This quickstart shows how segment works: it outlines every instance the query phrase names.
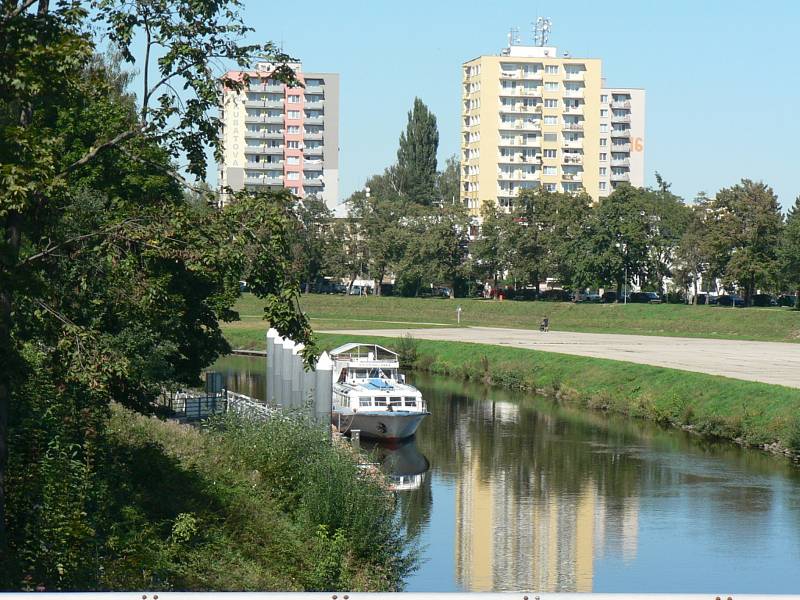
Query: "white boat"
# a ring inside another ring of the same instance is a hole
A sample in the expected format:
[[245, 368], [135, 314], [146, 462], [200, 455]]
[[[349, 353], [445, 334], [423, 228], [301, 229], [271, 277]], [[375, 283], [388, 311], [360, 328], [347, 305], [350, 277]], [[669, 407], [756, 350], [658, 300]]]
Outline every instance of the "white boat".
[[349, 343], [332, 350], [329, 354], [333, 362], [333, 393], [332, 420], [342, 433], [359, 430], [362, 436], [390, 440], [402, 439], [414, 435], [422, 420], [429, 414], [421, 394], [415, 387], [405, 382], [405, 376], [399, 373], [399, 362], [397, 353], [375, 344]]

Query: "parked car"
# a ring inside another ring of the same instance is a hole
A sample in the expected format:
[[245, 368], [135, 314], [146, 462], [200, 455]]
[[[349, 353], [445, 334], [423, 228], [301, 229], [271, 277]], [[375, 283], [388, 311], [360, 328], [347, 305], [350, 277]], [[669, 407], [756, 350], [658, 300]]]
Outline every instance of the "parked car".
[[628, 298], [628, 302], [633, 303], [647, 303], [654, 304], [661, 303], [662, 301], [659, 295], [655, 292], [632, 292]]
[[617, 301], [618, 297], [616, 291], [607, 291], [602, 294], [601, 301], [604, 303], [613, 303]]
[[371, 289], [367, 286], [353, 285], [350, 290], [349, 294], [358, 296], [365, 295], [369, 295]]
[[732, 295], [724, 295], [718, 296], [717, 303], [720, 306], [727, 306], [744, 307], [745, 305], [744, 299], [739, 296], [730, 294]]
[[798, 297], [794, 295], [784, 294], [779, 296], [777, 301], [779, 306], [789, 307], [793, 307], [797, 306]]
[[756, 294], [751, 297], [753, 307], [754, 306], [761, 307], [767, 307], [778, 306], [778, 302], [772, 295], [768, 294]]
[[[515, 300], [537, 300], [537, 290], [530, 288], [523, 288], [515, 290], [509, 292], [509, 298]], [[541, 297], [541, 294], [538, 296]]]
[[552, 289], [550, 290], [546, 290], [540, 293], [539, 299], [545, 301], [555, 301], [559, 302], [564, 301], [570, 301], [572, 298], [572, 294], [568, 290], [558, 289]]

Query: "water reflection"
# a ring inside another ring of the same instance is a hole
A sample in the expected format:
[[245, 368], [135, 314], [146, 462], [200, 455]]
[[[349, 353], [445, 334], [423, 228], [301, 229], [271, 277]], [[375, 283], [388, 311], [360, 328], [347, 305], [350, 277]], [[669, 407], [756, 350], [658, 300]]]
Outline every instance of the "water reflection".
[[[407, 580], [407, 591], [498, 591], [509, 590], [581, 592], [718, 592], [721, 588], [742, 593], [791, 593], [800, 588], [800, 471], [788, 461], [640, 422], [561, 407], [548, 400], [469, 385], [457, 381], [416, 375], [411, 382], [422, 390], [432, 414], [422, 424], [415, 439], [407, 444], [377, 450], [386, 470], [396, 478], [399, 516], [422, 550], [421, 568]], [[245, 366], [228, 364], [229, 377], [243, 390], [263, 388], [260, 360], [244, 358]]]

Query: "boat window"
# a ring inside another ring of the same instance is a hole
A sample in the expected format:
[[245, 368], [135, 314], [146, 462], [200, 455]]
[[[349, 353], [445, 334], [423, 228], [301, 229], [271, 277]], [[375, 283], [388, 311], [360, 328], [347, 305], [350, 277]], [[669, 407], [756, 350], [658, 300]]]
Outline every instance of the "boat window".
[[387, 398], [383, 397], [375, 397], [375, 406], [386, 406], [386, 402]]
[[368, 370], [364, 369], [357, 369], [355, 373], [355, 377], [358, 379], [363, 379], [367, 378], [368, 372]]
[[391, 397], [390, 400], [392, 406], [401, 406], [402, 404], [402, 398], [400, 397]]
[[405, 397], [405, 406], [416, 406], [416, 398], [414, 397]]
[[372, 406], [372, 401], [371, 397], [367, 396], [368, 397], [359, 397], [359, 405], [362, 407], [367, 407]]

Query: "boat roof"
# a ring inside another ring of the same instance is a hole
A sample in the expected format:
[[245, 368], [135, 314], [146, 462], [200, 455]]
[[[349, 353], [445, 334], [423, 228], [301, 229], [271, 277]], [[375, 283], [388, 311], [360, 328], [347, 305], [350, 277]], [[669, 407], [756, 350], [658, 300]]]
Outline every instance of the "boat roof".
[[338, 347], [330, 351], [329, 354], [332, 358], [367, 358], [368, 354], [372, 352], [374, 360], [397, 360], [398, 354], [382, 346], [375, 344], [352, 342]]

